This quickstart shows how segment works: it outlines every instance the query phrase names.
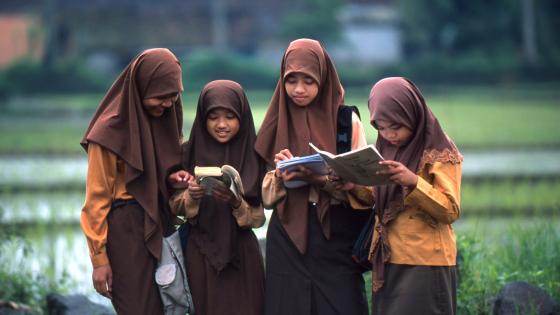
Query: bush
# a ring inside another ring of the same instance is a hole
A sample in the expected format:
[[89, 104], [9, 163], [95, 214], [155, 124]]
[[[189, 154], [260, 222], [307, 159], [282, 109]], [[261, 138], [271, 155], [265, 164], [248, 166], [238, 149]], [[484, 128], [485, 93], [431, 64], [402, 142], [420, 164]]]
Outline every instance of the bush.
[[100, 92], [104, 91], [107, 87], [107, 82], [111, 81], [93, 71], [89, 70], [78, 60], [69, 61], [49, 68], [42, 65], [37, 61], [29, 59], [23, 59], [3, 69], [0, 73], [0, 96], [7, 96], [13, 94], [27, 95], [32, 94], [59, 93]]
[[256, 61], [252, 58], [242, 56], [230, 53], [213, 51], [200, 51], [191, 55], [182, 62], [183, 68], [184, 78], [189, 90], [200, 90], [204, 85], [210, 81], [220, 79], [226, 79], [235, 81], [239, 83], [246, 89], [252, 88], [267, 89], [274, 89], [278, 76], [278, 65], [272, 66], [262, 62]]
[[28, 242], [16, 235], [14, 232], [4, 225], [0, 231], [0, 300], [6, 300], [28, 305], [37, 311], [46, 310], [46, 294], [53, 292], [65, 292], [66, 278], [62, 279], [62, 281], [56, 282], [46, 276], [44, 272], [33, 272], [30, 260], [33, 251]]

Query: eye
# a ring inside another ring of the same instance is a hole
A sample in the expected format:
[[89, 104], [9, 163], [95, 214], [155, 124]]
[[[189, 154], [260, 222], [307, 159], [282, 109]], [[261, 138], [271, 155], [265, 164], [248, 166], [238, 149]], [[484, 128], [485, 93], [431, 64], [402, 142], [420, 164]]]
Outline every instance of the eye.
[[399, 124], [394, 124], [389, 127], [389, 129], [390, 129], [394, 131], [395, 131], [401, 128], [403, 126]]
[[235, 114], [231, 113], [228, 113], [226, 116], [226, 118], [231, 120], [232, 119], [236, 119], [236, 118]]
[[307, 85], [313, 85], [315, 82], [312, 78], [308, 77], [307, 76], [304, 80], [304, 83]]
[[208, 120], [216, 120], [218, 117], [218, 115], [214, 113], [209, 113], [207, 117]]

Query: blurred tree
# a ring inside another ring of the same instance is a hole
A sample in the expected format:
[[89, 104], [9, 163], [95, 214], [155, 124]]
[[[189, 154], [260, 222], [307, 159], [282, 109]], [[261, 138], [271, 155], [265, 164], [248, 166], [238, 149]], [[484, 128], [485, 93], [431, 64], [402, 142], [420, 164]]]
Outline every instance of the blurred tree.
[[519, 35], [517, 24], [519, 23], [519, 0], [493, 0], [489, 1], [477, 0], [398, 0], [402, 14], [405, 32], [405, 49], [408, 54], [422, 56], [426, 54], [434, 54], [455, 55], [475, 50], [481, 50], [491, 55], [497, 52], [512, 49]]
[[340, 31], [341, 27], [336, 15], [342, 3], [342, 0], [304, 0], [302, 1], [287, 1], [286, 5], [291, 8], [285, 16], [281, 20], [281, 36], [288, 41], [298, 38], [306, 37], [316, 39], [324, 42], [335, 41], [340, 38]]
[[424, 58], [432, 55], [454, 57], [474, 55], [483, 56], [489, 61], [506, 59], [512, 62], [534, 66], [538, 64], [541, 51], [552, 49], [552, 53], [546, 53], [554, 55], [557, 63], [560, 49], [560, 43], [559, 33], [555, 30], [560, 29], [560, 24], [557, 17], [560, 12], [560, 3], [556, 0], [492, 0], [488, 1], [480, 0], [398, 0], [403, 20], [405, 53], [410, 58]]

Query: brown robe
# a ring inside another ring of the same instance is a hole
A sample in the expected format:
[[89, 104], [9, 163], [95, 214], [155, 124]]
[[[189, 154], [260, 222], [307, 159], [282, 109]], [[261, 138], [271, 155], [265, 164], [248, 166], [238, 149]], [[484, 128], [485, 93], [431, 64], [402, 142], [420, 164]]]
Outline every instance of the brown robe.
[[[240, 228], [232, 214], [232, 206], [206, 195], [200, 200], [198, 216], [193, 220], [189, 233], [185, 260], [194, 304], [197, 314], [214, 315], [236, 314], [243, 315], [262, 315], [264, 295], [264, 264], [257, 239], [251, 228]], [[256, 136], [252, 114], [245, 94], [241, 86], [235, 82], [227, 80], [217, 80], [209, 83], [204, 87], [200, 95], [196, 115], [189, 139], [183, 146], [183, 165], [191, 174], [196, 166], [221, 166], [225, 164], [233, 166], [240, 174], [245, 192], [243, 199], [252, 207], [260, 207], [262, 212], [261, 197], [261, 187], [265, 169], [264, 161], [257, 155], [253, 148]], [[240, 130], [228, 143], [219, 143], [208, 132], [206, 126], [207, 115], [214, 108], [227, 109], [236, 115], [240, 123]]]
[[[388, 264], [391, 254], [391, 245], [388, 240], [388, 230], [392, 223], [405, 209], [405, 200], [409, 191], [404, 187], [397, 185], [375, 186], [376, 213], [377, 217], [376, 234], [380, 236], [372, 243], [373, 285], [374, 297], [373, 306], [375, 314], [402, 314], [412, 310], [418, 314], [455, 314], [455, 266], [426, 266], [392, 265]], [[410, 80], [400, 77], [384, 78], [376, 83], [371, 90], [368, 102], [371, 123], [375, 128], [377, 120], [381, 120], [399, 124], [411, 130], [412, 134], [407, 143], [399, 147], [393, 146], [379, 134], [376, 145], [385, 159], [399, 161], [414, 173], [419, 173], [428, 165], [432, 165], [436, 162], [443, 163], [459, 164], [463, 158], [453, 141], [445, 134], [436, 118], [427, 105], [420, 91]], [[436, 174], [431, 174], [431, 181], [437, 180]], [[422, 288], [418, 293], [414, 288]]]
[[[321, 190], [317, 204], [309, 203], [310, 187], [304, 186], [296, 189], [288, 189], [285, 197], [276, 205], [269, 224], [267, 235], [265, 314], [319, 314], [323, 315], [338, 314], [367, 314], [367, 305], [361, 272], [351, 258], [351, 248], [369, 213], [355, 211], [345, 204], [331, 205], [331, 195]], [[291, 43], [285, 53], [282, 62], [280, 78], [258, 135], [255, 150], [274, 168], [274, 154], [287, 147], [295, 157], [311, 154], [310, 142], [329, 152], [336, 152], [337, 111], [343, 100], [344, 92], [334, 66], [326, 52], [318, 41], [307, 39], [299, 39]], [[304, 107], [294, 105], [285, 90], [284, 81], [289, 74], [295, 72], [303, 73], [313, 78], [319, 86], [318, 95], [312, 103]]]
[[[171, 108], [166, 110], [161, 117], [153, 117], [142, 107], [142, 100], [181, 92], [183, 90], [180, 64], [176, 57], [167, 49], [157, 48], [147, 50], [136, 56], [120, 75], [106, 94], [95, 114], [81, 142], [86, 150], [90, 142], [95, 143], [114, 154], [125, 163], [124, 178], [127, 193], [137, 200], [138, 204], [111, 209], [108, 216], [107, 253], [113, 273], [114, 284], [112, 301], [119, 314], [140, 314], [145, 313], [156, 314], [162, 311], [161, 301], [155, 287], [154, 274], [156, 265], [161, 253], [162, 237], [171, 231], [170, 214], [167, 204], [168, 192], [166, 185], [166, 177], [170, 170], [180, 164], [180, 145], [182, 122], [182, 106], [180, 97]], [[130, 227], [131, 222], [137, 222], [138, 226]], [[123, 254], [129, 251], [130, 255]]]

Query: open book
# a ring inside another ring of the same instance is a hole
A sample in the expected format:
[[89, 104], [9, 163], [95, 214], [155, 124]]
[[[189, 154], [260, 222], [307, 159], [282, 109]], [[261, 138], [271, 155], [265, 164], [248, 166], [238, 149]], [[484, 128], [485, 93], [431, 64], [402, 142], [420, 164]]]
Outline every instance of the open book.
[[[320, 175], [324, 175], [328, 173], [328, 169], [322, 157], [318, 154], [299, 157], [295, 157], [287, 160], [279, 161], [277, 165], [278, 169], [283, 172], [287, 170], [291, 171], [295, 169], [300, 165], [301, 165], [309, 169], [315, 173]], [[284, 182], [284, 186], [288, 188], [295, 188], [307, 185], [306, 181], [296, 180], [292, 180], [290, 181]]]
[[237, 199], [240, 199], [244, 193], [242, 182], [239, 174], [235, 168], [229, 165], [224, 165], [221, 167], [214, 166], [208, 167], [204, 167], [196, 166], [194, 171], [197, 183], [206, 189], [205, 195], [206, 194], [211, 196], [213, 187], [217, 185], [224, 185], [230, 189]]
[[358, 149], [336, 155], [330, 153], [319, 149], [311, 143], [309, 144], [322, 158], [334, 172], [339, 177], [347, 181], [366, 186], [372, 186], [390, 184], [391, 182], [388, 175], [377, 175], [376, 171], [388, 168], [378, 163], [384, 159], [377, 150], [374, 145], [368, 145]]

